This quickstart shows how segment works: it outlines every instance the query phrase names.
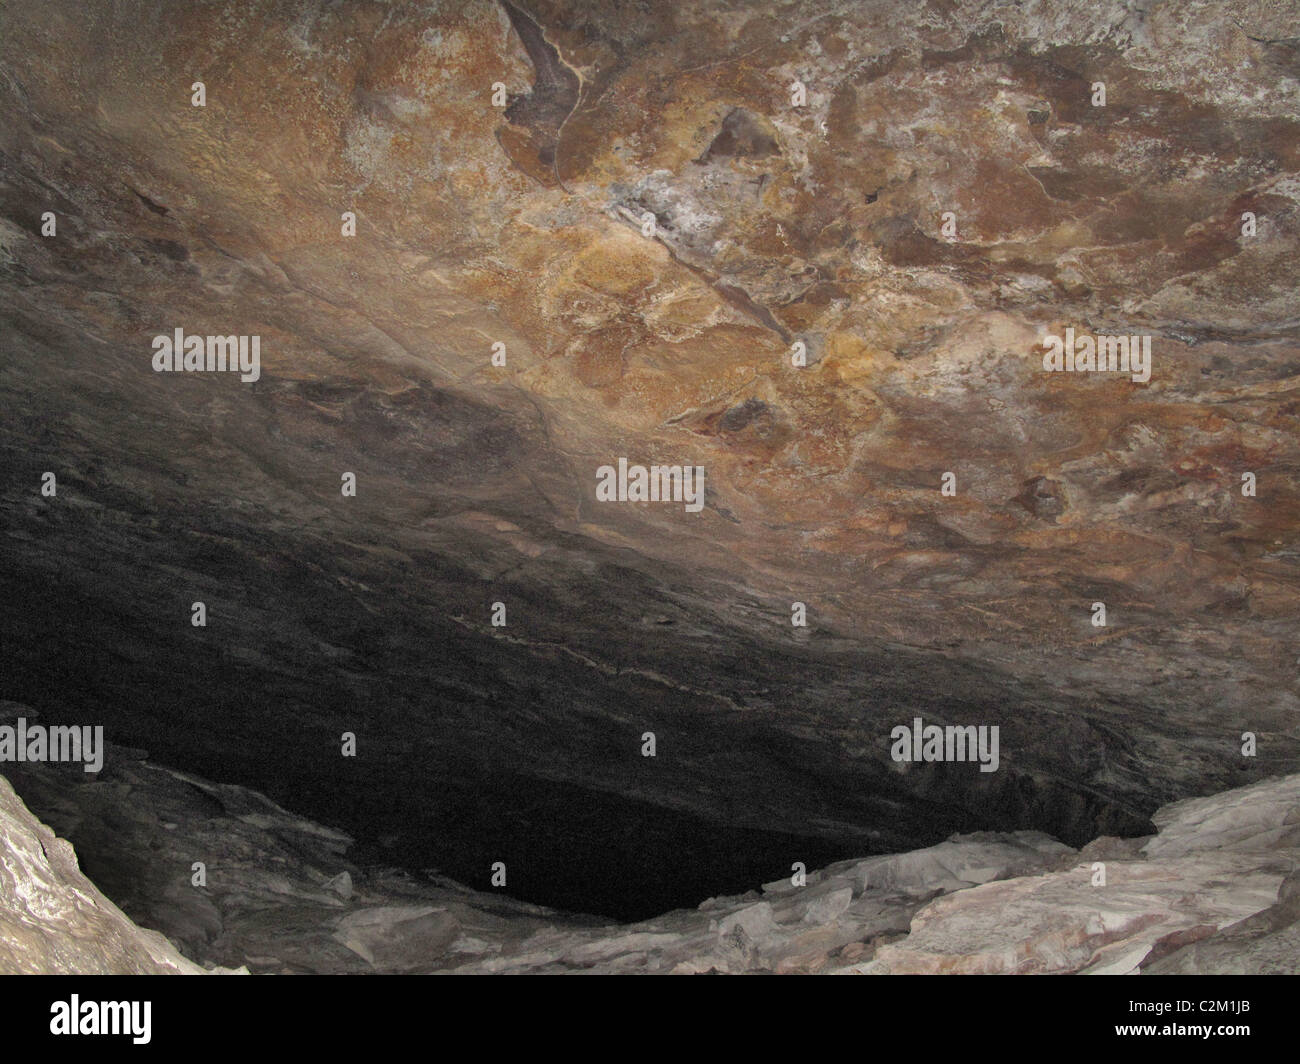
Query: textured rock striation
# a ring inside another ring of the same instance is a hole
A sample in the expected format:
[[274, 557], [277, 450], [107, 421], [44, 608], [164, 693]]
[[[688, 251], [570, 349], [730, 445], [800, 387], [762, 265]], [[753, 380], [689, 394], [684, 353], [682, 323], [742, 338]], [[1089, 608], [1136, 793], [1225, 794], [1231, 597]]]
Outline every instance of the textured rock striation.
[[[811, 865], [938, 844], [954, 833], [1042, 831], [1078, 847], [1099, 835], [1144, 836], [1159, 806], [1300, 770], [1294, 624], [1300, 597], [1300, 59], [1290, 1], [1033, 4], [816, 0], [634, 5], [601, 0], [193, 4], [16, 0], [0, 7], [0, 619], [10, 696], [65, 721], [93, 723], [184, 773], [255, 790], [360, 841], [359, 864], [435, 868], [480, 890], [501, 859], [520, 898], [627, 919], [746, 889], [803, 856]], [[1001, 768], [892, 762], [889, 730], [913, 720], [1001, 728]], [[596, 469], [619, 460], [704, 467], [704, 507], [597, 500]], [[1150, 339], [1150, 377], [1043, 370], [1044, 338], [1067, 333]], [[259, 336], [261, 375], [153, 371], [153, 337]], [[357, 757], [339, 758], [342, 733], [357, 736]]]

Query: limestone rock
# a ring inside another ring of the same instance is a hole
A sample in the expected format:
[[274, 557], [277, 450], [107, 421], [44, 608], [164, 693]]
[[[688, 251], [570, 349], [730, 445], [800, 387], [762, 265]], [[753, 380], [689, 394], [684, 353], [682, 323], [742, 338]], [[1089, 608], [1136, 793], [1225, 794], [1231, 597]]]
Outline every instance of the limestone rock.
[[[1110, 846], [1113, 858], [1098, 850], [1080, 853], [1077, 867], [980, 886], [938, 899], [917, 913], [906, 938], [881, 949], [873, 960], [847, 969], [866, 974], [959, 972], [1125, 974], [1136, 972], [1300, 972], [1300, 954], [1294, 950], [1297, 915], [1295, 867], [1300, 860], [1300, 776], [1291, 776], [1205, 798], [1173, 803], [1154, 815], [1161, 833], [1140, 848]], [[1103, 858], [1104, 884], [1094, 880], [1094, 860]]]
[[202, 969], [184, 958], [161, 934], [137, 927], [80, 872], [73, 848], [30, 814], [6, 779], [0, 778], [0, 974], [202, 974]]

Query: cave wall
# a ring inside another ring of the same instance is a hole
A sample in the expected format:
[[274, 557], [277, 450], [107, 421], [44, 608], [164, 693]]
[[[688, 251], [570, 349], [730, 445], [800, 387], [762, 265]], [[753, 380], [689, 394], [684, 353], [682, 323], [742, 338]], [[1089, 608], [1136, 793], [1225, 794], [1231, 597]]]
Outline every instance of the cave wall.
[[[0, 496], [7, 694], [54, 720], [94, 722], [165, 763], [249, 787], [357, 836], [370, 860], [436, 866], [478, 887], [503, 858], [522, 897], [615, 915], [642, 915], [782, 871], [793, 848], [826, 860], [932, 844], [955, 830], [1039, 828], [1077, 846], [1099, 833], [1142, 834], [1160, 803], [1300, 768], [1293, 622], [1297, 591], [1297, 208], [1300, 144], [1294, 4], [1019, 6], [968, 4], [259, 3], [51, 2], [0, 10]], [[914, 719], [1001, 728], [1001, 767], [894, 763], [889, 731]], [[1043, 371], [1044, 336], [1066, 330], [1151, 337], [1151, 378]], [[600, 502], [596, 470], [619, 459], [705, 468], [704, 506]], [[260, 375], [154, 372], [153, 337], [174, 331], [260, 336]], [[342, 733], [356, 733], [357, 757], [340, 757]]]

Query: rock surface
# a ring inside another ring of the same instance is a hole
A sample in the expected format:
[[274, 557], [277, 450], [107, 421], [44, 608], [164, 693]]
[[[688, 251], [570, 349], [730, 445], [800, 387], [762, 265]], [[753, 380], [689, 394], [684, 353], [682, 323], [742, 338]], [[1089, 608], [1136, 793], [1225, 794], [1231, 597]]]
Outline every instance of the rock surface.
[[[788, 878], [633, 924], [616, 925], [466, 888], [435, 873], [356, 867], [347, 860], [348, 839], [285, 811], [253, 791], [208, 782], [154, 765], [139, 752], [115, 750], [101, 780], [68, 768], [8, 766], [42, 816], [80, 844], [85, 865], [138, 923], [164, 932], [195, 962], [262, 973], [843, 973], [1078, 973], [1082, 974], [1300, 972], [1300, 872], [1300, 774], [1169, 806], [1157, 813], [1160, 834], [1145, 840], [1098, 839], [1079, 852], [1035, 832], [966, 834], [918, 851], [836, 863], [807, 873], [802, 886]], [[59, 944], [72, 925], [43, 909], [26, 932]], [[24, 956], [11, 915], [0, 912], [0, 957]], [[33, 897], [32, 883], [22, 875], [4, 897]], [[207, 884], [196, 888], [190, 875], [193, 860], [205, 862]], [[6, 820], [5, 846], [23, 845]], [[1097, 882], [1097, 862], [1105, 864], [1105, 884]], [[50, 833], [29, 820], [28, 833]]]
[[[360, 839], [368, 862], [438, 867], [479, 889], [503, 859], [522, 897], [628, 919], [753, 882], [802, 854], [815, 864], [936, 844], [955, 832], [1041, 830], [1078, 847], [1098, 835], [1144, 835], [1161, 804], [1300, 769], [1294, 621], [1300, 601], [1300, 65], [1291, 0], [1048, 3], [791, 0], [629, 5], [608, 0], [190, 4], [19, 0], [0, 7], [0, 587], [9, 697], [90, 724], [187, 772], [252, 788]], [[892, 763], [889, 730], [914, 718], [1002, 728], [1001, 769]], [[1151, 380], [1042, 371], [1044, 336], [1065, 329], [1152, 337]], [[618, 459], [705, 467], [705, 508], [597, 501], [596, 469]], [[152, 371], [152, 337], [173, 331], [261, 337], [261, 377]], [[358, 757], [339, 757], [342, 733], [357, 735]], [[644, 731], [658, 736], [657, 758], [639, 755]], [[809, 627], [791, 626], [792, 603], [808, 606]], [[207, 627], [190, 626], [192, 602], [206, 603]]]
[[598, 921], [557, 913], [508, 898], [479, 895], [441, 877], [356, 867], [345, 857], [351, 838], [286, 811], [262, 795], [238, 786], [217, 784], [152, 763], [143, 751], [110, 745], [102, 772], [88, 775], [79, 765], [5, 764], [4, 771], [43, 820], [76, 845], [82, 867], [137, 923], [162, 933], [188, 957], [207, 968], [246, 969], [257, 974], [396, 972], [433, 969], [443, 958], [528, 934], [533, 929], [580, 926]]
[[159, 932], [139, 929], [80, 872], [72, 846], [32, 816], [6, 780], [0, 777], [0, 974], [200, 974], [203, 970], [186, 959]]

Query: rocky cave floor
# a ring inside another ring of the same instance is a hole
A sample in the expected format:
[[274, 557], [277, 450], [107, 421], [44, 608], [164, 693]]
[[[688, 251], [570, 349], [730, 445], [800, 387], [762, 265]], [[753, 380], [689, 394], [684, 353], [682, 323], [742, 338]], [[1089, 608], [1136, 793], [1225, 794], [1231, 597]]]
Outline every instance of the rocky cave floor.
[[[0, 762], [0, 969], [331, 971], [1294, 971], [1300, 731], [1300, 5], [1294, 1], [668, 0], [240, 0], [236, 2], [13, 0], [0, 5], [0, 608], [5, 720], [105, 728], [105, 768]], [[928, 726], [998, 729], [997, 766], [904, 758], [891, 736], [919, 718]], [[701, 469], [698, 497], [609, 499], [602, 471], [625, 463]], [[159, 362], [175, 334], [259, 342], [255, 374]], [[1130, 371], [1087, 365], [1123, 337]], [[777, 878], [801, 861], [807, 885]]]
[[[98, 779], [78, 767], [21, 766], [10, 775], [47, 822], [38, 821], [0, 779], [0, 900], [0, 970], [11, 972], [150, 973], [246, 971], [257, 974], [425, 973], [1228, 974], [1300, 974], [1300, 774], [1163, 807], [1153, 818], [1159, 834], [1134, 840], [1102, 836], [1077, 851], [1038, 831], [961, 833], [933, 847], [810, 869], [802, 885], [783, 878], [741, 895], [709, 898], [698, 906], [627, 925], [569, 914], [464, 887], [437, 874], [357, 867], [345, 857], [351, 838], [290, 813], [251, 789], [211, 782], [153, 764], [141, 750], [115, 749]], [[207, 887], [196, 890], [186, 876], [196, 853], [205, 858]], [[76, 853], [52, 832], [87, 841]], [[112, 895], [129, 920], [86, 877]], [[9, 703], [5, 715], [32, 710]]]

